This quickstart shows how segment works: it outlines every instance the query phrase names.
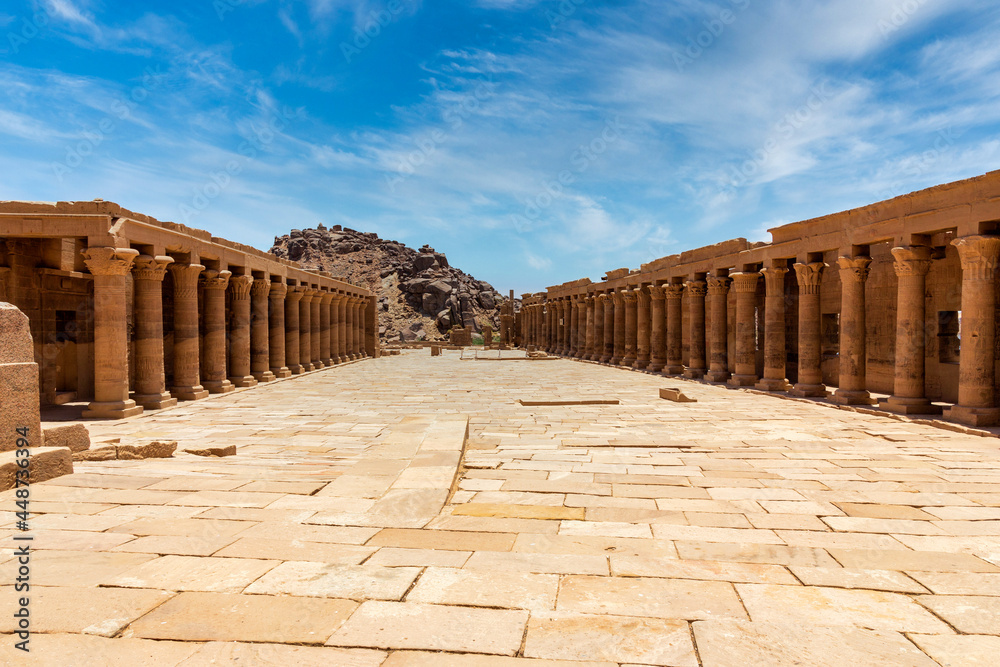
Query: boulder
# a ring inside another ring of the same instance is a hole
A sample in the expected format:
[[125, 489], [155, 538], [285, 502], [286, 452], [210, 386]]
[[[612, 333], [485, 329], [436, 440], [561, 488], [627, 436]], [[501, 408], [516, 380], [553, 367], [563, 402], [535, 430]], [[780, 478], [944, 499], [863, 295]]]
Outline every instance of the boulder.
[[90, 448], [90, 437], [87, 428], [81, 424], [75, 424], [73, 425], [49, 428], [43, 431], [44, 446], [51, 447], [65, 447], [74, 452], [78, 452], [86, 450]]
[[[73, 454], [68, 448], [58, 447], [32, 447], [29, 461], [30, 483], [34, 484], [65, 475], [73, 473]], [[0, 491], [16, 488], [16, 471], [20, 469], [16, 450], [0, 452]]]

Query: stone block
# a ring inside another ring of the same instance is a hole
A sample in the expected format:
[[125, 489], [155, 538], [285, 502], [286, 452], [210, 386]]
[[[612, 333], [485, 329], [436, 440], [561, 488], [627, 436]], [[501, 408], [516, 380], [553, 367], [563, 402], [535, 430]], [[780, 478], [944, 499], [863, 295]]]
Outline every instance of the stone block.
[[18, 440], [24, 437], [29, 447], [39, 447], [42, 443], [39, 409], [39, 385], [38, 366], [34, 361], [32, 340], [27, 316], [14, 306], [0, 301], [0, 386], [3, 390], [0, 394], [0, 453], [19, 449]]
[[660, 398], [683, 403], [697, 402], [697, 399], [693, 399], [685, 395], [681, 389], [677, 388], [661, 388], [659, 391]]
[[43, 431], [44, 446], [49, 447], [64, 447], [68, 448], [75, 453], [89, 449], [91, 444], [88, 430], [83, 424], [75, 424], [73, 425], [49, 428]]
[[234, 456], [236, 453], [236, 445], [231, 445], [226, 447], [192, 448], [183, 450], [184, 452], [200, 456], [215, 457]]
[[113, 460], [117, 459], [117, 447], [113, 445], [108, 445], [100, 447], [72, 453], [72, 457], [74, 461], [98, 461]]
[[166, 442], [154, 441], [141, 445], [119, 445], [117, 448], [117, 458], [122, 460], [156, 458], [171, 458], [177, 447], [177, 441]]
[[[72, 452], [67, 448], [36, 447], [32, 449], [29, 463], [30, 483], [34, 484], [68, 474], [73, 474], [73, 463]], [[15, 451], [0, 452], [0, 491], [15, 488], [16, 471], [19, 469]]]

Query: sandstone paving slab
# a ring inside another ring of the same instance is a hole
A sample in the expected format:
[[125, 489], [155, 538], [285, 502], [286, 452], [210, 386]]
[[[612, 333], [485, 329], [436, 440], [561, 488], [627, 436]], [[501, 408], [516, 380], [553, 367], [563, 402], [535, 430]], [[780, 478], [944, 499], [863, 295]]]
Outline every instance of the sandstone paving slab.
[[524, 656], [549, 660], [606, 661], [614, 663], [640, 663], [644, 665], [667, 665], [681, 667], [698, 667], [697, 661], [687, 622], [665, 619], [554, 613], [550, 614], [532, 614], [525, 639]]
[[933, 593], [941, 595], [983, 595], [1000, 597], [1000, 574], [994, 573], [938, 572], [919, 572], [913, 571], [907, 573], [911, 578], [915, 579]]
[[584, 509], [559, 506], [520, 504], [512, 504], [476, 502], [450, 507], [451, 515], [460, 515], [486, 517], [499, 517], [556, 520], [584, 520], [586, 513]]
[[801, 582], [808, 586], [818, 586], [842, 588], [879, 590], [893, 592], [917, 594], [927, 593], [926, 589], [911, 578], [900, 572], [888, 570], [863, 570], [844, 568], [817, 568], [792, 566], [790, 569]]
[[268, 509], [246, 508], [213, 508], [209, 509], [195, 507], [191, 508], [172, 508], [192, 511], [191, 516], [201, 519], [215, 519], [256, 522], [278, 522], [301, 523], [315, 514], [316, 510], [306, 509]]
[[924, 595], [914, 598], [921, 604], [931, 610], [961, 632], [971, 634], [1000, 634], [1000, 597], [973, 595], [964, 596], [942, 595]]
[[224, 538], [233, 537], [255, 526], [257, 522], [195, 518], [140, 518], [110, 528], [108, 532], [118, 532], [141, 536], [183, 536], [187, 537], [196, 536], [208, 538]]
[[750, 665], [766, 665], [770, 667], [856, 667], [860, 665], [890, 665], [902, 667], [935, 667], [936, 663], [915, 647], [900, 633], [857, 628], [829, 627], [797, 624], [781, 625], [742, 621], [715, 620], [694, 622], [693, 629], [702, 667], [742, 667]]
[[163, 480], [161, 476], [132, 476], [120, 474], [105, 474], [92, 472], [64, 476], [40, 483], [54, 486], [81, 487], [109, 489], [139, 489], [146, 488]]
[[247, 479], [227, 477], [210, 477], [185, 475], [167, 478], [159, 481], [144, 488], [151, 490], [180, 491], [186, 492], [207, 491], [230, 491], [245, 485], [249, 483]]
[[285, 522], [263, 522], [249, 528], [239, 534], [239, 538], [254, 539], [258, 538], [269, 539], [280, 539], [355, 545], [360, 545], [365, 543], [378, 532], [377, 528], [354, 526], [337, 526], [317, 525], [310, 523]]
[[316, 496], [320, 497], [335, 496], [342, 497], [373, 498], [380, 498], [392, 485], [396, 478], [392, 476], [365, 474], [366, 475], [344, 474], [326, 485]]
[[167, 555], [146, 562], [109, 579], [105, 583], [112, 586], [139, 588], [153, 588], [174, 591], [239, 592], [280, 563], [276, 560], [244, 559]]
[[443, 515], [425, 524], [428, 529], [462, 531], [516, 533], [528, 532], [535, 533], [556, 533], [559, 529], [559, 524], [553, 521], [538, 519], [506, 518], [496, 517], [449, 516]]
[[179, 663], [179, 667], [201, 667], [205, 665], [243, 665], [285, 667], [292, 665], [296, 667], [377, 667], [385, 660], [386, 653], [382, 651], [359, 649], [344, 649], [308, 646], [293, 646], [278, 644], [226, 642], [213, 642], [206, 644], [184, 643], [188, 645], [199, 647], [196, 652], [187, 659]]
[[199, 650], [200, 644], [185, 642], [157, 641], [127, 638], [110, 639], [86, 634], [33, 634], [29, 645], [31, 650], [26, 654], [14, 647], [15, 639], [8, 635], [0, 636], [0, 665], [28, 665], [46, 667], [57, 665], [61, 667], [91, 667], [98, 665], [109, 667], [161, 667], [178, 665]]
[[[78, 587], [97, 586], [106, 582], [124, 572], [156, 558], [153, 554], [91, 551], [72, 551], [46, 550], [31, 553], [31, 586], [57, 586]], [[0, 564], [0, 582], [15, 582], [17, 560]]]
[[286, 495], [281, 493], [248, 492], [236, 491], [199, 491], [185, 494], [180, 497], [169, 501], [168, 504], [186, 506], [221, 507], [239, 507], [262, 508], [267, 506]]
[[945, 537], [909, 535], [896, 534], [894, 538], [911, 549], [922, 552], [946, 552], [958, 555], [967, 555], [981, 559], [995, 565], [1000, 565], [1000, 540], [992, 536], [949, 536]]
[[997, 661], [997, 657], [1000, 653], [1000, 637], [983, 635], [944, 635], [910, 634], [909, 638], [921, 649], [943, 667], [993, 667]]
[[826, 550], [816, 548], [761, 544], [741, 544], [702, 542], [676, 541], [675, 546], [680, 558], [689, 560], [743, 562], [747, 563], [767, 563], [779, 565], [797, 565], [809, 567], [838, 567], [838, 562], [832, 558]]
[[468, 569], [429, 567], [420, 577], [416, 584], [406, 597], [405, 601], [447, 605], [520, 609], [536, 611], [550, 611], [554, 609], [560, 576], [517, 572], [499, 572]]
[[483, 653], [513, 656], [520, 648], [529, 612], [518, 610], [504, 610], [379, 601], [366, 601], [326, 643], [332, 646], [431, 650], [474, 653]]
[[941, 572], [1000, 572], [999, 567], [969, 554], [920, 551], [863, 549], [829, 549], [829, 553], [846, 568]]
[[[191, 518], [205, 512], [205, 508], [199, 507], [189, 507], [158, 505], [117, 505], [100, 512], [103, 514], [129, 517], [133, 520], [141, 518]], [[228, 517], [211, 517], [215, 518], [230, 518]]]
[[212, 554], [221, 557], [253, 558], [300, 561], [310, 561], [351, 565], [359, 564], [375, 552], [376, 548], [323, 542], [312, 542], [295, 539], [273, 539], [248, 537], [229, 541]]
[[[140, 590], [120, 588], [64, 587], [36, 586], [30, 591], [31, 631], [35, 633], [78, 633], [112, 637], [134, 620], [168, 600], [174, 594], [157, 590]], [[17, 629], [17, 621], [14, 617], [20, 595], [11, 585], [0, 588], [0, 633], [14, 633]]]
[[460, 551], [509, 551], [514, 544], [516, 535], [508, 533], [481, 533], [465, 531], [427, 530], [387, 528], [380, 531], [364, 544], [370, 546], [449, 550]]
[[336, 631], [359, 604], [349, 600], [279, 596], [266, 596], [192, 592], [179, 594], [133, 623], [130, 629], [132, 636], [150, 639], [166, 639], [188, 641], [238, 641], [297, 644], [322, 644]]
[[559, 535], [588, 536], [623, 537], [630, 538], [650, 538], [652, 535], [649, 524], [618, 522], [592, 521], [561, 521], [559, 527]]
[[381, 667], [617, 667], [616, 663], [608, 662], [590, 662], [534, 659], [489, 655], [463, 654], [452, 654], [437, 652], [413, 651], [394, 651]]
[[381, 547], [365, 562], [369, 565], [384, 567], [399, 567], [403, 566], [426, 567], [440, 567], [459, 568], [463, 567], [471, 555], [472, 551], [460, 551], [429, 549], [419, 549], [388, 547]]
[[365, 600], [400, 600], [409, 589], [421, 570], [413, 567], [381, 567], [362, 565], [338, 565], [320, 562], [289, 561], [279, 565], [245, 589], [247, 594], [278, 595], [294, 595], [308, 597], [326, 597]]
[[61, 531], [83, 531], [100, 532], [131, 521], [128, 517], [105, 515], [50, 514], [34, 517], [31, 521], [32, 528], [38, 530]]
[[833, 503], [849, 516], [878, 519], [923, 520], [932, 520], [940, 517], [932, 510], [937, 509], [949, 510], [953, 508], [931, 508], [930, 512], [914, 507], [903, 505], [890, 505], [837, 502]]
[[72, 551], [102, 551], [109, 550], [135, 539], [135, 535], [113, 532], [71, 531], [56, 530], [31, 530], [32, 540], [31, 549], [40, 551], [47, 550]]
[[541, 574], [582, 574], [607, 575], [609, 571], [608, 558], [603, 555], [485, 552], [474, 552], [463, 568], [473, 570], [485, 570], [495, 572], [517, 572]]
[[787, 569], [781, 566], [768, 564], [687, 560], [611, 554], [610, 559], [612, 576], [625, 577], [655, 577], [671, 579], [685, 579], [708, 580], [750, 583], [797, 584], [798, 582]]
[[671, 579], [582, 576], [566, 576], [561, 584], [556, 607], [558, 611], [691, 620], [721, 618], [747, 619], [747, 615], [732, 585], [726, 582]]
[[663, 557], [676, 557], [677, 553], [671, 541], [667, 540], [624, 538], [596, 536], [579, 536], [525, 533], [517, 535], [512, 551], [524, 553], [586, 555], [598, 555], [605, 556], [613, 554], [626, 555], [645, 555]]
[[814, 586], [786, 586], [763, 584], [735, 584], [752, 621], [790, 626], [795, 624], [837, 626], [844, 625], [899, 632], [948, 633], [950, 628], [907, 596], [890, 592], [842, 589]]
[[198, 535], [192, 536], [170, 536], [154, 535], [141, 537], [114, 548], [112, 551], [144, 553], [165, 555], [170, 554], [192, 556], [209, 556], [226, 546], [236, 541], [237, 537], [225, 537]]

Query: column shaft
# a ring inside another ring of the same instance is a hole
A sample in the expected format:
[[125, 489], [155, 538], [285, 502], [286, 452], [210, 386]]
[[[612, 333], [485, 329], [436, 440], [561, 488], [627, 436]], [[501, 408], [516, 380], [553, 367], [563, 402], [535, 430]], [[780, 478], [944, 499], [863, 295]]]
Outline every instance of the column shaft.
[[625, 356], [626, 320], [625, 309], [626, 311], [624, 293], [616, 290], [611, 296], [614, 303], [614, 319], [613, 356], [609, 362], [612, 365], [619, 365]]
[[320, 324], [320, 359], [325, 368], [333, 365], [331, 318], [331, 303], [333, 299], [333, 294], [324, 290], [321, 297], [319, 318]]
[[840, 270], [842, 289], [842, 296], [840, 320], [839, 379], [839, 387], [832, 398], [834, 402], [847, 405], [861, 404], [865, 405], [874, 403], [866, 387], [866, 339], [865, 284], [869, 273], [870, 257], [849, 257], [843, 256], [838, 259]]
[[667, 363], [665, 372], [669, 374], [681, 374], [684, 370], [683, 364], [682, 331], [682, 299], [684, 286], [680, 284], [669, 284], [664, 286], [665, 294], [666, 318], [666, 345]]
[[169, 268], [173, 281], [173, 321], [174, 335], [172, 396], [185, 400], [195, 400], [207, 397], [210, 393], [201, 385], [200, 360], [200, 344], [198, 290], [199, 276], [206, 267], [196, 264], [171, 264]]
[[798, 326], [798, 381], [789, 393], [795, 396], [826, 397], [827, 393], [822, 374], [821, 325], [821, 311], [820, 292], [822, 272], [826, 265], [822, 262], [814, 262], [808, 264], [796, 263], [794, 267], [799, 289]]
[[287, 285], [281, 282], [272, 282], [268, 291], [269, 304], [269, 333], [268, 340], [270, 372], [277, 378], [289, 377], [292, 373], [286, 364], [286, 326], [285, 322]]
[[646, 369], [653, 372], [660, 372], [666, 364], [666, 345], [665, 328], [664, 291], [663, 286], [654, 286], [649, 287], [650, 299], [650, 362]]
[[641, 287], [635, 290], [637, 301], [637, 336], [635, 369], [644, 369], [649, 366], [651, 355], [650, 349], [651, 341], [651, 319], [650, 308], [651, 300], [648, 288]]
[[315, 366], [312, 362], [312, 348], [311, 339], [312, 329], [311, 320], [312, 310], [311, 305], [313, 298], [314, 290], [308, 287], [303, 289], [303, 295], [299, 302], [299, 363], [303, 368], [304, 372], [315, 370]]
[[174, 260], [170, 257], [141, 255], [136, 258], [133, 273], [134, 285], [135, 367], [135, 392], [132, 398], [139, 405], [146, 409], [160, 409], [176, 405], [178, 401], [166, 391], [164, 363], [163, 324], [163, 282], [167, 267]]
[[251, 374], [258, 382], [268, 382], [275, 380], [275, 375], [270, 369], [269, 316], [269, 296], [271, 284], [267, 277], [254, 279], [251, 288], [251, 338], [250, 342]]
[[711, 329], [709, 371], [705, 377], [712, 382], [726, 382], [730, 377], [728, 358], [728, 296], [731, 280], [724, 276], [709, 276], [707, 280], [708, 284], [708, 292], [711, 303]]
[[728, 383], [731, 387], [752, 386], [758, 381], [756, 362], [756, 293], [760, 274], [755, 272], [744, 272], [731, 275], [736, 295], [735, 356], [735, 373]]
[[687, 281], [687, 287], [689, 299], [689, 342], [690, 348], [688, 368], [684, 372], [684, 377], [695, 379], [704, 377], [707, 371], [706, 364], [706, 333], [705, 300], [708, 285], [702, 280]]
[[605, 364], [610, 363], [614, 355], [615, 323], [615, 304], [613, 295], [607, 294], [601, 294], [601, 298], [603, 305], [603, 347], [600, 362]]
[[786, 377], [785, 301], [784, 282], [788, 269], [781, 267], [770, 267], [762, 270], [765, 280], [766, 293], [765, 302], [764, 355], [764, 377], [754, 386], [758, 389], [769, 391], [786, 391], [790, 388]]
[[292, 374], [301, 374], [306, 370], [300, 362], [300, 303], [305, 289], [301, 286], [289, 286], [285, 301], [285, 356], [286, 364]]
[[231, 276], [229, 283], [229, 291], [231, 310], [229, 333], [229, 380], [236, 387], [256, 386], [257, 380], [251, 374], [251, 308], [250, 293], [254, 281], [251, 275]]
[[585, 332], [584, 349], [581, 358], [586, 360], [590, 360], [594, 357], [596, 329], [595, 328], [595, 319], [596, 299], [593, 295], [585, 297], [585, 311], [586, 315], [585, 322]]
[[311, 290], [312, 298], [310, 302], [310, 340], [311, 348], [310, 357], [311, 362], [316, 369], [320, 369], [324, 367], [322, 360], [321, 339], [321, 304], [323, 297], [323, 292], [317, 289]]
[[211, 393], [227, 393], [236, 389], [227, 377], [226, 351], [227, 333], [225, 294], [232, 274], [229, 270], [206, 270], [202, 275], [202, 283], [204, 303], [203, 323], [204, 331], [204, 341], [202, 377], [202, 384]]

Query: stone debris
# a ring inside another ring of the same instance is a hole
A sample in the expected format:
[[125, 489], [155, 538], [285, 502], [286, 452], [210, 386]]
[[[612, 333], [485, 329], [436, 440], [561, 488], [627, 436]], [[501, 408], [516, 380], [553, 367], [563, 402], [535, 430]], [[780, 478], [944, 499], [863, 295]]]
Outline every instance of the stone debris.
[[44, 445], [51, 447], [66, 447], [75, 453], [89, 449], [91, 445], [89, 432], [84, 424], [74, 424], [66, 426], [47, 428], [43, 430]]
[[659, 397], [665, 399], [676, 402], [687, 403], [697, 402], [697, 400], [686, 396], [680, 388], [659, 388]]
[[185, 448], [183, 451], [190, 454], [206, 457], [217, 457], [236, 456], [236, 445], [228, 445], [230, 446], [199, 448]]

